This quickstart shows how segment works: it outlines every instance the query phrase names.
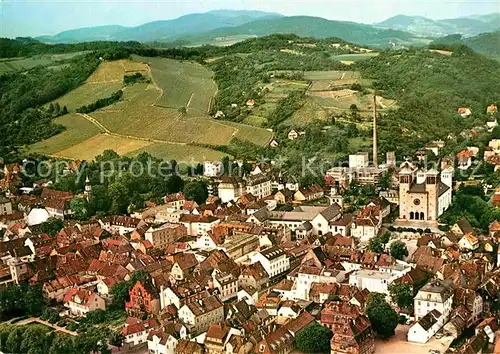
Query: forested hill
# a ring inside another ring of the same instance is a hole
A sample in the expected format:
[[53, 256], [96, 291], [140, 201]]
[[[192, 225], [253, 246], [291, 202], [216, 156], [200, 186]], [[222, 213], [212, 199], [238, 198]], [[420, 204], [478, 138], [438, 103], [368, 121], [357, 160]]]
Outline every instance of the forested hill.
[[[463, 46], [456, 46], [451, 56], [430, 52], [424, 49], [396, 52], [385, 52], [377, 57], [357, 64], [357, 68], [362, 71], [363, 75], [375, 79], [374, 86], [382, 92], [384, 96], [396, 99], [400, 107], [380, 120], [381, 140], [382, 150], [394, 149], [404, 152], [411, 148], [418, 149], [422, 143], [434, 138], [445, 138], [451, 133], [458, 134], [464, 129], [486, 122], [485, 108], [492, 103], [499, 103], [500, 81], [500, 64]], [[474, 114], [465, 120], [456, 114], [458, 107], [470, 107]]]
[[470, 48], [477, 52], [494, 57], [500, 57], [500, 31], [496, 31], [498, 32], [483, 33], [474, 37], [464, 38], [460, 34], [452, 35], [448, 36], [437, 39], [431, 43], [431, 47], [440, 48], [445, 48], [445, 50], [447, 46], [452, 46], [461, 44], [465, 45]]
[[351, 22], [329, 20], [317, 17], [303, 16], [293, 16], [271, 19], [263, 19], [254, 21], [235, 27], [220, 28], [203, 34], [200, 38], [207, 39], [235, 35], [251, 35], [264, 36], [277, 33], [288, 34], [294, 34], [299, 36], [308, 37], [324, 38], [331, 37], [339, 37], [346, 41], [366, 45], [387, 46], [390, 41], [407, 44], [413, 43], [417, 44], [420, 40], [413, 35], [402, 31], [387, 29], [380, 29], [369, 25]]

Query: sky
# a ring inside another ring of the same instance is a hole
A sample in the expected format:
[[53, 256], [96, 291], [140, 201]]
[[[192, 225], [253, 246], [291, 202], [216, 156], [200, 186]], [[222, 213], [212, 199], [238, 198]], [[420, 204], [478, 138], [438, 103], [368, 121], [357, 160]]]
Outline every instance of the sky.
[[121, 0], [60, 0], [56, 1], [44, 0], [0, 0], [0, 37], [51, 35], [70, 29], [103, 25], [112, 25], [137, 26], [151, 21], [173, 19], [189, 13], [196, 13], [219, 9], [254, 10], [277, 12], [287, 16], [296, 15], [305, 15], [322, 17], [327, 19], [371, 23], [379, 22], [398, 14], [425, 16], [434, 19], [452, 18], [480, 14], [500, 12], [500, 0], [328, 0], [232, 0]]

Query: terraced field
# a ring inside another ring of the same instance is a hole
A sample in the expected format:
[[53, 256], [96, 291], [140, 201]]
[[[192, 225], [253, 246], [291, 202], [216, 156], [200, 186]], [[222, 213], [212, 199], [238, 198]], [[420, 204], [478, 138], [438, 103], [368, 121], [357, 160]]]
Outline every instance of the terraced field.
[[195, 62], [182, 62], [175, 60], [164, 58], [149, 58], [134, 56], [135, 60], [146, 62], [150, 64], [155, 83], [162, 92], [155, 102], [155, 105], [175, 109], [186, 107], [188, 113], [201, 114], [206, 114], [209, 110], [209, 105], [217, 89], [216, 83], [212, 80], [212, 72], [205, 67]]

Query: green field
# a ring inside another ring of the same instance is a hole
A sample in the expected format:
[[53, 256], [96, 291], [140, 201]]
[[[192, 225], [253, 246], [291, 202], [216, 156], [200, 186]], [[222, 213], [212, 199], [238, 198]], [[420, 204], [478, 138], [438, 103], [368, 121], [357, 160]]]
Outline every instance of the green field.
[[206, 160], [221, 160], [226, 154], [219, 151], [197, 146], [189, 145], [165, 144], [159, 143], [155, 143], [137, 150], [128, 155], [136, 155], [143, 152], [146, 152], [157, 158], [168, 160], [175, 159], [179, 164], [191, 165], [195, 162], [202, 162]]
[[150, 64], [152, 69], [152, 73], [155, 83], [162, 91], [162, 95], [156, 100], [155, 105], [177, 109], [181, 107], [186, 107], [188, 112], [198, 114], [202, 113], [205, 114], [209, 111], [209, 105], [217, 89], [216, 83], [212, 80], [212, 72], [200, 64], [193, 62], [185, 62], [164, 58], [149, 58], [134, 56], [135, 60], [146, 62]]
[[67, 149], [88, 139], [100, 133], [101, 132], [95, 125], [78, 115], [74, 114], [67, 115], [56, 118], [54, 123], [63, 125], [66, 129], [66, 130], [59, 134], [48, 139], [39, 142], [30, 146], [29, 151], [44, 154], [52, 155], [62, 150]]
[[341, 61], [345, 61], [350, 62], [350, 61], [355, 62], [359, 61], [366, 60], [379, 55], [380, 54], [376, 52], [373, 52], [369, 53], [349, 54], [345, 54], [332, 56], [332, 60], [333, 59]]
[[254, 115], [250, 115], [243, 120], [243, 123], [249, 125], [259, 127], [263, 127], [267, 122], [267, 118], [262, 116]]

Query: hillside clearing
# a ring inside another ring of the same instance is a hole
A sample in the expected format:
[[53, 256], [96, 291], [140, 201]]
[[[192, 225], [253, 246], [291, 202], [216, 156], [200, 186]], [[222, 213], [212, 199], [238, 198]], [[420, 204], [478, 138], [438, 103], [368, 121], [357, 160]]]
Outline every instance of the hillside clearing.
[[133, 62], [129, 60], [118, 60], [116, 61], [108, 61], [102, 62], [94, 73], [88, 78], [87, 83], [111, 83], [109, 82], [118, 83], [122, 83], [125, 74], [131, 72], [139, 72], [146, 73], [148, 69], [147, 65], [142, 63]]

